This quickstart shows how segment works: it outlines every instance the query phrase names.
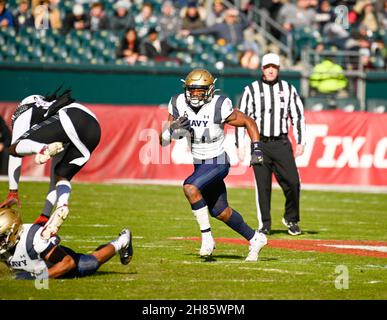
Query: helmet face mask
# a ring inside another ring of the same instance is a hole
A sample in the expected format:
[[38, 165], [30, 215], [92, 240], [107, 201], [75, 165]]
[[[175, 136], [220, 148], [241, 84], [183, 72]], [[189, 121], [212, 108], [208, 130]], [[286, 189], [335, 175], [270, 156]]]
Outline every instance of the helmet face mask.
[[22, 222], [19, 213], [12, 209], [8, 208], [2, 208], [0, 211], [0, 256], [7, 252], [14, 247], [15, 247], [19, 240], [20, 234], [22, 230]]
[[184, 84], [184, 88], [186, 101], [191, 107], [195, 108], [199, 108], [211, 101], [214, 95], [215, 89], [215, 84], [216, 80], [207, 70], [203, 69], [195, 69], [188, 74], [185, 80], [183, 80]]

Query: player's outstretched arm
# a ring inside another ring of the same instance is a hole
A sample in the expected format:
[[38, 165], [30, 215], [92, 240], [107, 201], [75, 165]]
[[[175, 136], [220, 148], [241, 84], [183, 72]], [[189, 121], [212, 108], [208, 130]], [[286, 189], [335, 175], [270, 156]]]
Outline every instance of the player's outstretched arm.
[[50, 250], [46, 256], [44, 257], [45, 261], [52, 263], [53, 263], [53, 266], [48, 269], [48, 277], [51, 278], [57, 278], [64, 275], [73, 269], [76, 268], [76, 264], [73, 258], [58, 246], [55, 246], [54, 248]]
[[259, 141], [259, 131], [255, 121], [240, 111], [234, 109], [233, 113], [226, 119], [226, 123], [233, 126], [238, 127], [245, 127], [251, 140], [251, 158], [250, 165], [263, 165], [263, 152], [261, 151], [261, 147]]
[[235, 127], [245, 127], [252, 142], [256, 142], [259, 141], [259, 131], [257, 126], [254, 120], [243, 113], [241, 111], [234, 109], [234, 110], [230, 116], [226, 119], [226, 123]]

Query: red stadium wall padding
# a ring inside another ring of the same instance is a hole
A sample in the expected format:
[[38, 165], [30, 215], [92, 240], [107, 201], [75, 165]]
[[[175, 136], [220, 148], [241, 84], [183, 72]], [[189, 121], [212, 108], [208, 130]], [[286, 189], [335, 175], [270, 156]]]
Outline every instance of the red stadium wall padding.
[[[103, 182], [130, 179], [144, 179], [169, 181], [183, 181], [192, 171], [191, 158], [186, 141], [181, 140], [166, 148], [161, 148], [158, 143], [158, 134], [167, 116], [167, 109], [147, 106], [132, 106], [86, 105], [98, 116], [102, 129], [102, 140], [90, 160], [74, 180], [89, 182]], [[387, 114], [376, 114], [361, 112], [323, 111], [321, 112], [306, 112], [307, 132], [307, 144], [304, 155], [297, 159], [302, 184], [378, 186], [387, 186]], [[226, 149], [233, 165], [226, 182], [236, 185], [253, 185], [252, 169], [247, 166], [248, 158], [242, 165], [238, 160], [234, 143], [234, 128], [226, 126]], [[22, 174], [25, 176], [40, 177], [49, 175], [49, 165], [37, 166], [32, 161], [32, 156], [24, 160]], [[15, 103], [0, 103], [0, 113], [8, 123], [15, 108]]]

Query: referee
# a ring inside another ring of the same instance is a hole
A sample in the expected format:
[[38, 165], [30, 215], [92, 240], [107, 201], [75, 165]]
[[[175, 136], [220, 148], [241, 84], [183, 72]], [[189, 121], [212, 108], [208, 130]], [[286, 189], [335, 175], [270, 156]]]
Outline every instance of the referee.
[[[271, 228], [271, 216], [270, 212], [271, 204], [272, 178], [273, 172], [286, 197], [284, 215], [282, 222], [288, 229], [288, 233], [292, 235], [300, 235], [301, 231], [298, 225], [300, 218], [300, 180], [294, 157], [302, 155], [304, 151], [305, 141], [305, 121], [303, 113], [303, 105], [295, 88], [287, 82], [279, 79], [280, 60], [278, 54], [268, 53], [262, 57], [262, 78], [246, 86], [239, 105], [240, 110], [255, 120], [260, 132], [260, 142], [264, 157], [264, 164], [260, 166], [254, 166], [254, 170], [256, 185], [257, 215], [258, 217], [259, 231], [265, 234], [270, 234]], [[243, 158], [243, 143], [245, 132], [238, 127], [236, 139], [239, 157]], [[296, 143], [296, 148], [294, 153], [288, 137], [289, 123], [290, 118]]]

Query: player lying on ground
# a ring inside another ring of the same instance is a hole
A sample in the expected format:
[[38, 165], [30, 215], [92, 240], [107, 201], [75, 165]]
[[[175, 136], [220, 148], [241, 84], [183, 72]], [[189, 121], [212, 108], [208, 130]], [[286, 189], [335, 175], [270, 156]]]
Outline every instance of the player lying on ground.
[[111, 258], [118, 253], [122, 264], [127, 265], [131, 260], [133, 255], [132, 240], [132, 234], [128, 229], [124, 229], [120, 232], [119, 237], [109, 243], [102, 245], [90, 254], [80, 254], [65, 246], [59, 245], [60, 240], [58, 236], [54, 236], [46, 240], [41, 238], [40, 234], [43, 228], [41, 224], [23, 224], [20, 216], [18, 212], [10, 208], [0, 208], [0, 255], [1, 261], [5, 262], [16, 274], [16, 279], [71, 278], [88, 276], [95, 273], [101, 265], [105, 263]]
[[246, 127], [252, 143], [251, 165], [263, 165], [263, 154], [260, 149], [258, 128], [254, 120], [237, 110], [233, 110], [231, 99], [221, 95], [215, 95], [215, 78], [205, 69], [196, 69], [189, 73], [184, 82], [184, 93], [172, 97], [169, 106], [168, 126], [160, 133], [160, 143], [164, 146], [170, 143], [172, 139], [179, 139], [186, 136], [191, 144], [191, 149], [194, 160], [194, 172], [184, 182], [184, 193], [191, 206], [192, 210], [201, 230], [202, 240], [200, 255], [204, 257], [210, 257], [215, 247], [215, 242], [212, 236], [208, 213], [215, 217], [223, 222], [250, 242], [249, 253], [245, 261], [257, 261], [259, 252], [268, 243], [265, 235], [254, 230], [247, 224], [239, 213], [228, 205], [226, 187], [224, 181], [229, 172], [230, 166], [229, 159], [223, 147], [225, 138], [224, 129], [225, 124], [237, 127]]
[[[46, 199], [46, 203], [42, 214], [35, 222], [47, 222], [41, 236], [46, 239], [55, 234], [68, 215], [68, 202], [71, 190], [71, 180], [75, 174], [79, 172], [87, 162], [100, 141], [101, 130], [96, 116], [84, 106], [74, 102], [69, 90], [59, 95], [56, 92], [48, 97], [36, 95], [25, 98], [14, 112], [12, 125], [13, 129], [12, 145], [10, 146], [9, 179], [9, 193], [6, 200], [2, 203], [0, 207], [11, 206], [19, 203], [18, 192], [18, 185], [22, 161], [21, 157], [36, 153], [35, 160], [38, 164], [46, 163], [50, 158], [55, 157], [52, 161], [50, 187]], [[49, 220], [52, 209], [56, 204], [56, 209]]]

